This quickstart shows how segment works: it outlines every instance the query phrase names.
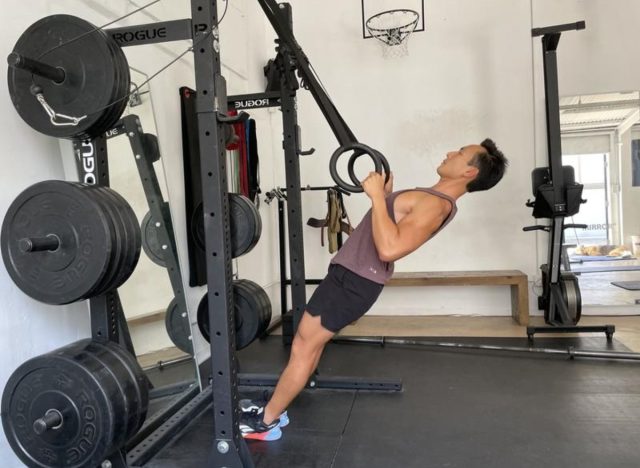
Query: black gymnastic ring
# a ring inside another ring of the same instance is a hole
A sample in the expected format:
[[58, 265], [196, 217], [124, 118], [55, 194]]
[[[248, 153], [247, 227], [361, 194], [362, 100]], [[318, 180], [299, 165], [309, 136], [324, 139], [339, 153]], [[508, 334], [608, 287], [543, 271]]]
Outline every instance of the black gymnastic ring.
[[[349, 192], [356, 193], [364, 192], [361, 183], [357, 178], [354, 171], [354, 164], [356, 159], [365, 153], [370, 156], [374, 163], [375, 172], [381, 173], [384, 171], [386, 175], [386, 181], [388, 181], [390, 174], [390, 170], [389, 165], [385, 157], [378, 151], [364, 144], [357, 142], [353, 142], [340, 147], [334, 152], [330, 159], [329, 169], [331, 177], [339, 187]], [[353, 183], [353, 185], [346, 182], [340, 177], [337, 171], [337, 162], [340, 156], [346, 152], [355, 150], [354, 154], [350, 157], [348, 164], [349, 175]]]
[[[375, 164], [376, 158], [380, 161], [382, 165], [382, 169], [385, 174], [385, 183], [389, 180], [390, 174], [390, 168], [388, 163], [384, 155], [378, 151], [374, 149], [370, 148], [372, 152], [375, 157], [371, 156]], [[353, 183], [357, 186], [361, 186], [361, 183], [355, 174], [354, 168], [355, 160], [364, 153], [354, 153], [350, 158], [348, 162], [348, 172], [351, 179]], [[376, 172], [381, 173], [377, 169]]]

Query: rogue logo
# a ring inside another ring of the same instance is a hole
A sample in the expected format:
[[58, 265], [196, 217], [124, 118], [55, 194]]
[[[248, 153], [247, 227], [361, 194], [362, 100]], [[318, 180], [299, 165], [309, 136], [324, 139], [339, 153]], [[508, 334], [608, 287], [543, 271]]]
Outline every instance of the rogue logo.
[[119, 131], [117, 127], [106, 132], [106, 135], [105, 133], [106, 138], [110, 138], [119, 135]]
[[262, 99], [251, 99], [243, 101], [236, 101], [235, 105], [236, 109], [243, 108], [241, 109], [267, 106], [271, 103], [267, 97]]
[[84, 174], [83, 178], [83, 182], [92, 185], [96, 184], [95, 168], [96, 169], [95, 149], [93, 143], [89, 141], [83, 141], [81, 149], [81, 162], [82, 170]]
[[167, 32], [166, 27], [155, 28], [143, 29], [135, 31], [119, 32], [113, 34], [113, 38], [119, 43], [127, 43], [131, 42], [135, 40], [139, 41], [150, 40], [160, 38], [167, 38]]

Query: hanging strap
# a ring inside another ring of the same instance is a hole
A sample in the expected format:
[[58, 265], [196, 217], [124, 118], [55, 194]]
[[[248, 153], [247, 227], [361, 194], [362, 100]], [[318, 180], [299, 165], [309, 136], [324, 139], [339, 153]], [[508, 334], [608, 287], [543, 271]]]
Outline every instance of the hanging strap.
[[324, 246], [324, 229], [327, 228], [327, 234], [329, 253], [335, 253], [338, 249], [338, 233], [345, 233], [349, 236], [353, 230], [348, 216], [344, 207], [344, 203], [340, 192], [334, 189], [327, 190], [327, 213], [324, 219], [310, 218], [307, 221], [307, 225], [317, 228], [321, 228], [321, 246]]

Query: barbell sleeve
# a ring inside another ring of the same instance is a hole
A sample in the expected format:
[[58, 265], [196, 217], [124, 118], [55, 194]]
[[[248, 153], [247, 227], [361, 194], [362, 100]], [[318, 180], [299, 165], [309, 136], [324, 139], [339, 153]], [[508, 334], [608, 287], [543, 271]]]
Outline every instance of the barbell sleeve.
[[32, 252], [49, 251], [53, 251], [59, 248], [60, 244], [60, 240], [57, 236], [53, 235], [48, 235], [45, 237], [41, 237], [23, 238], [18, 241], [20, 250], [25, 253]]
[[56, 410], [48, 410], [43, 417], [36, 420], [33, 424], [33, 428], [35, 433], [39, 435], [44, 434], [48, 430], [54, 428], [60, 427], [63, 423], [63, 419], [61, 413]]
[[61, 68], [52, 66], [42, 62], [24, 56], [24, 55], [14, 52], [8, 54], [7, 61], [10, 67], [22, 69], [30, 72], [34, 74], [48, 79], [56, 83], [61, 83], [65, 80], [66, 76], [65, 70]]

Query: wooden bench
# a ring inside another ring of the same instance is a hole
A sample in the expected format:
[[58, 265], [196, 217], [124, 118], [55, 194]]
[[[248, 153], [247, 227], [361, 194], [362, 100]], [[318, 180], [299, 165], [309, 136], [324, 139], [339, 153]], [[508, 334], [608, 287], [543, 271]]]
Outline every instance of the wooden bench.
[[524, 326], [528, 325], [529, 319], [528, 279], [526, 274], [518, 270], [495, 270], [493, 271], [460, 271], [438, 272], [396, 272], [388, 282], [386, 286], [482, 286], [507, 285], [511, 287], [512, 317], [517, 323]]

